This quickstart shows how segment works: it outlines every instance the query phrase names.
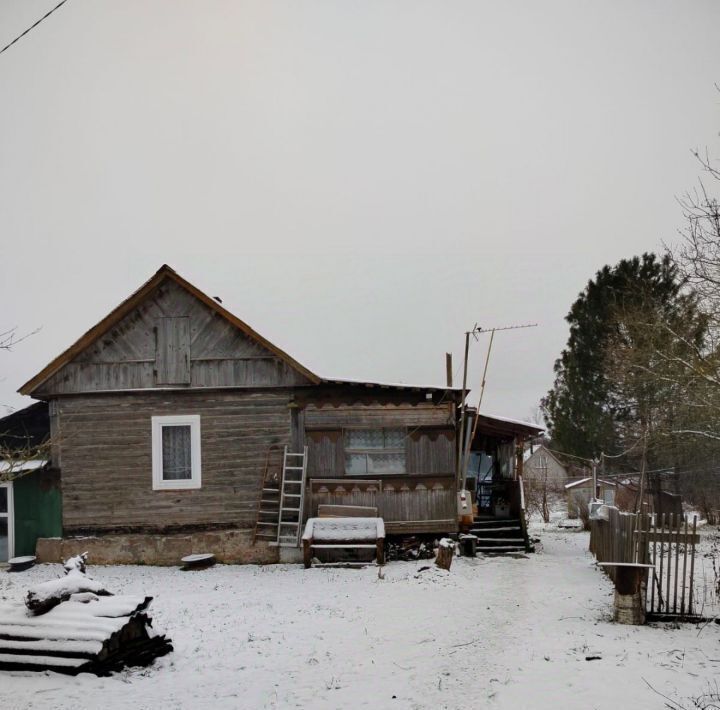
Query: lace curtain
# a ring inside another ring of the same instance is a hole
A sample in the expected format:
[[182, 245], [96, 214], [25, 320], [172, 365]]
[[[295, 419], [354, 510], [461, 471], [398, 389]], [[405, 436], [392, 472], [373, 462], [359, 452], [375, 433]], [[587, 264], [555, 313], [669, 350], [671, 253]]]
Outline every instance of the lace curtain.
[[191, 479], [192, 475], [191, 454], [191, 425], [182, 425], [178, 426], [162, 426], [162, 444], [163, 480], [180, 480]]
[[350, 429], [345, 431], [345, 465], [346, 473], [350, 475], [371, 474], [393, 474], [405, 472], [405, 429]]

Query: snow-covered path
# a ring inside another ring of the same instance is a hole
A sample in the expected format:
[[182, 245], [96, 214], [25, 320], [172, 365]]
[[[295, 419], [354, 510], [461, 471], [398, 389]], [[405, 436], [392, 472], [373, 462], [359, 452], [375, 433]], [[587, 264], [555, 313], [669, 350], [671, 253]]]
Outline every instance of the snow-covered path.
[[[543, 551], [526, 559], [455, 559], [450, 574], [434, 569], [416, 572], [424, 563], [393, 563], [384, 568], [384, 579], [378, 579], [378, 569], [303, 569], [299, 566], [220, 566], [198, 573], [152, 567], [94, 567], [89, 571], [114, 592], [152, 594], [155, 625], [173, 639], [176, 651], [149, 669], [133, 670], [103, 680], [88, 675], [75, 679], [56, 675], [0, 674], [0, 707], [5, 708], [294, 708], [534, 708], [662, 708], [665, 701], [644, 683], [679, 701], [704, 692], [720, 668], [720, 626], [710, 624], [698, 635], [697, 627], [623, 627], [609, 623], [613, 589], [588, 556], [586, 533], [543, 532]], [[0, 574], [0, 598], [16, 598], [29, 583], [60, 575], [60, 566], [45, 565], [19, 575]]]

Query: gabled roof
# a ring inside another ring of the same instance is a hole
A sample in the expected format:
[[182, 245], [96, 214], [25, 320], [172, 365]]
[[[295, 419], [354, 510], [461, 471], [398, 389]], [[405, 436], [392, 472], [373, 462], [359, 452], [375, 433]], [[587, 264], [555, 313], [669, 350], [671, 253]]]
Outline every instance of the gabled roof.
[[163, 265], [153, 276], [105, 317], [83, 335], [72, 345], [52, 361], [40, 372], [23, 385], [18, 391], [22, 395], [30, 395], [39, 386], [56, 373], [132, 311], [161, 283], [167, 279], [172, 280], [249, 337], [259, 343], [295, 370], [317, 385], [323, 380], [303, 366], [282, 350], [264, 338], [243, 321], [221, 306], [218, 302], [201, 291], [167, 265]]
[[536, 456], [537, 454], [541, 452], [547, 455], [555, 461], [559, 465], [566, 470], [568, 467], [568, 463], [564, 462], [555, 454], [543, 444], [541, 444], [535, 448], [535, 449], [525, 460], [526, 463]]

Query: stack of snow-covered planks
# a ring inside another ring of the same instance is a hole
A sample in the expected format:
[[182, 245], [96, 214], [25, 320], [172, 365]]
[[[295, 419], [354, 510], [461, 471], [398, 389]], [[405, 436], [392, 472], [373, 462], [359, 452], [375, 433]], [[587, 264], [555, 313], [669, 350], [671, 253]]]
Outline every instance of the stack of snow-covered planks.
[[22, 602], [0, 605], [0, 670], [49, 670], [73, 675], [84, 672], [105, 675], [128, 666], [144, 666], [173, 649], [167, 637], [153, 633], [147, 611], [152, 597], [124, 596], [98, 596], [80, 595], [63, 602], [46, 613], [38, 616], [31, 614]]

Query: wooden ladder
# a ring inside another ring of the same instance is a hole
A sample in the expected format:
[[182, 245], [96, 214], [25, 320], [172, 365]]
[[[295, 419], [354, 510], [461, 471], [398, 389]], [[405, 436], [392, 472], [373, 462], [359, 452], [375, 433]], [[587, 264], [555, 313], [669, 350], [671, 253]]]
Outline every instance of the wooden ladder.
[[280, 466], [273, 461], [274, 454], [280, 454], [280, 445], [271, 445], [268, 449], [266, 456], [262, 485], [257, 511], [253, 543], [262, 542], [277, 544], [280, 497]]
[[277, 523], [277, 536], [276, 545], [283, 547], [299, 547], [303, 518], [303, 509], [307, 463], [307, 446], [299, 453], [289, 452], [287, 445], [284, 450], [282, 475], [280, 486], [279, 513]]

